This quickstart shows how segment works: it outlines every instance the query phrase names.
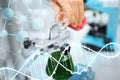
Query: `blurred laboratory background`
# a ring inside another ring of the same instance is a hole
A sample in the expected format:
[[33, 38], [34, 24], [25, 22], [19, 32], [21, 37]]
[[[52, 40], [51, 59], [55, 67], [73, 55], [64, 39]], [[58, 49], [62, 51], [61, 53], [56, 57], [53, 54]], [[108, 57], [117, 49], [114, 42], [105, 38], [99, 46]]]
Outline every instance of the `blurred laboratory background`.
[[52, 8], [49, 0], [0, 0], [0, 80], [120, 80], [120, 37], [120, 0], [84, 0], [86, 24], [85, 23], [84, 28], [79, 31], [76, 31], [68, 27], [61, 27], [60, 23], [55, 23], [55, 13]]

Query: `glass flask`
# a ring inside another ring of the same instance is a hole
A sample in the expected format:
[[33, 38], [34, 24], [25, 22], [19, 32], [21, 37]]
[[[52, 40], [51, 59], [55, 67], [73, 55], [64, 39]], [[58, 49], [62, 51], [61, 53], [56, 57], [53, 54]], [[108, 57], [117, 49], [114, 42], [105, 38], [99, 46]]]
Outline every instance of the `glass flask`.
[[[72, 58], [68, 50], [66, 50], [63, 55], [62, 55], [62, 52], [63, 51], [56, 51], [52, 53], [51, 54], [52, 58], [51, 56], [48, 60], [48, 62], [46, 68], [46, 72], [48, 76], [51, 76], [53, 73], [55, 69], [55, 68], [57, 65], [58, 64], [58, 66], [56, 70], [54, 75], [52, 77], [56, 80], [68, 80], [72, 75], [72, 74], [55, 61], [52, 57], [53, 57], [54, 57], [58, 62], [60, 58], [61, 57], [61, 58], [60, 63], [65, 67], [70, 70], [73, 71], [74, 71], [74, 67], [73, 63]], [[61, 54], [62, 56], [62, 58], [61, 56]]]

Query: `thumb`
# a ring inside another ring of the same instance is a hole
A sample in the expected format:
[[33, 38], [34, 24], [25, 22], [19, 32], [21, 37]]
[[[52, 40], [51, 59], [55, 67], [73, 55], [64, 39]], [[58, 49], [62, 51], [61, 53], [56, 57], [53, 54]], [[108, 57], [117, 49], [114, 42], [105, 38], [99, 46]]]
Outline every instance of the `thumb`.
[[56, 21], [58, 22], [63, 20], [63, 14], [61, 14], [62, 10], [61, 6], [59, 4], [56, 0], [50, 0], [50, 2], [56, 14]]

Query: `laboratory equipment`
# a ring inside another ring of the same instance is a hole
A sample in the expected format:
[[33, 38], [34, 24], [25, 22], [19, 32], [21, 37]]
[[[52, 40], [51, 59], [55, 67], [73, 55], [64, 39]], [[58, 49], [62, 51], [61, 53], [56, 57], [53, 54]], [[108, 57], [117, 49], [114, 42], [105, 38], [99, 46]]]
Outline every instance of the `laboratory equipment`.
[[[96, 51], [98, 51], [105, 45], [111, 42], [115, 42], [116, 40], [117, 25], [118, 23], [118, 7], [116, 2], [118, 1], [116, 0], [115, 0], [115, 4], [112, 4], [112, 1], [108, 1], [98, 0], [100, 1], [94, 0], [86, 0], [85, 6], [86, 6], [85, 12], [86, 16], [87, 24], [89, 24], [91, 28], [88, 34], [88, 35], [85, 36], [82, 40], [83, 45], [85, 45]], [[114, 45], [112, 48], [108, 48], [107, 52], [108, 51], [114, 51]], [[108, 5], [109, 2], [112, 5]], [[116, 7], [115, 5], [116, 3]]]
[[[70, 33], [66, 26], [62, 26], [62, 25], [58, 23], [59, 24], [54, 24], [50, 29], [48, 38], [46, 39], [42, 39], [38, 38], [31, 40], [28, 38], [25, 39], [23, 43], [24, 44], [24, 48], [27, 49], [35, 48], [39, 49], [40, 53], [40, 55], [45, 55], [47, 53], [52, 56], [48, 57], [48, 58], [45, 70], [43, 69], [49, 77], [51, 77], [56, 80], [72, 80], [77, 79], [86, 80], [84, 79], [89, 80], [93, 80], [93, 72], [91, 68], [87, 68], [89, 69], [85, 71], [79, 75], [70, 73], [69, 71], [66, 71], [69, 70], [73, 72], [77, 70], [77, 71], [81, 71], [80, 69], [81, 68], [82, 70], [83, 68], [83, 66], [79, 65], [80, 68], [79, 69], [77, 69], [77, 67], [75, 67], [73, 60], [70, 53], [71, 47], [68, 41], [70, 37]], [[55, 61], [59, 61], [59, 63], [57, 62]], [[67, 70], [65, 69], [67, 68]], [[62, 65], [64, 66], [61, 66]]]

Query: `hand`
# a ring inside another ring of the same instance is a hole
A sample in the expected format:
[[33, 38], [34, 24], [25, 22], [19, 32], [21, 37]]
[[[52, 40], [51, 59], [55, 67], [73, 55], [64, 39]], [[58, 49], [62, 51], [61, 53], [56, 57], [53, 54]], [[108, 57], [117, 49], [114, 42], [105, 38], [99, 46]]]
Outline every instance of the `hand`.
[[69, 22], [69, 25], [73, 26], [74, 27], [75, 27], [81, 24], [83, 19], [84, 19], [84, 5], [83, 0], [50, 0], [50, 2], [52, 6], [56, 13], [56, 19], [57, 23], [59, 21], [66, 21], [68, 18]]

